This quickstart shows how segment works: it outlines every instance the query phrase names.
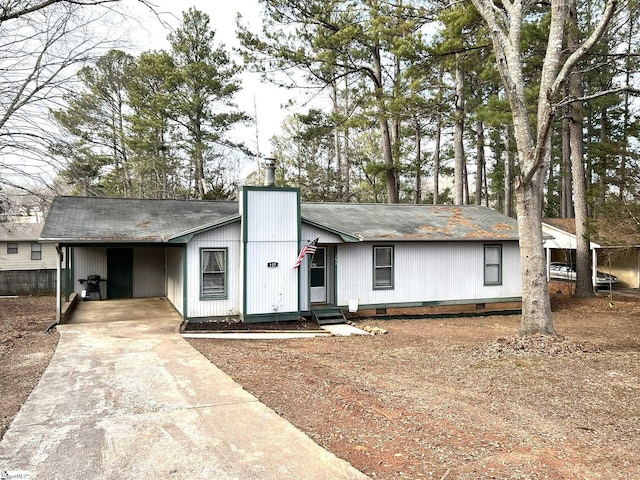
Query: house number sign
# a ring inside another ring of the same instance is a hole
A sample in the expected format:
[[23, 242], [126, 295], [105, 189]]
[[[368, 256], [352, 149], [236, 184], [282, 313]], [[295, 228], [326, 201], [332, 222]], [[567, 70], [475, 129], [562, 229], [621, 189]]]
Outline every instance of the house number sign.
[[278, 266], [278, 262], [268, 262], [267, 265], [268, 268], [277, 268]]

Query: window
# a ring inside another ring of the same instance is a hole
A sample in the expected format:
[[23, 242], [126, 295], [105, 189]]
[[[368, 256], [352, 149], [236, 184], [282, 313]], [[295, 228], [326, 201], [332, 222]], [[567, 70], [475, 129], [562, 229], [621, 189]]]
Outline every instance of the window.
[[226, 263], [227, 249], [201, 249], [201, 296], [204, 298], [226, 298]]
[[389, 246], [381, 247], [377, 245], [374, 249], [374, 276], [373, 285], [374, 289], [393, 289], [393, 247]]
[[7, 254], [17, 254], [18, 252], [18, 243], [10, 242], [11, 243], [7, 243]]
[[32, 243], [31, 246], [31, 260], [40, 260], [42, 259], [42, 255], [41, 244], [37, 243]]
[[502, 285], [502, 245], [484, 245], [484, 285]]

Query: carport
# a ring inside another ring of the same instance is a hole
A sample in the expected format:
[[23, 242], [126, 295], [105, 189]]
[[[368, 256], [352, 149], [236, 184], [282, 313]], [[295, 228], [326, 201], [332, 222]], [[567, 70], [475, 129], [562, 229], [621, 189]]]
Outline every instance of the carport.
[[[577, 238], [575, 234], [567, 230], [572, 226], [575, 233], [575, 219], [545, 218], [542, 224], [543, 234], [545, 235], [544, 246], [546, 254], [547, 268], [547, 278], [550, 279], [550, 265], [552, 262], [575, 263], [577, 244]], [[590, 242], [590, 246], [592, 261], [592, 283], [596, 286], [596, 280], [598, 260], [597, 251], [601, 246], [594, 242]]]

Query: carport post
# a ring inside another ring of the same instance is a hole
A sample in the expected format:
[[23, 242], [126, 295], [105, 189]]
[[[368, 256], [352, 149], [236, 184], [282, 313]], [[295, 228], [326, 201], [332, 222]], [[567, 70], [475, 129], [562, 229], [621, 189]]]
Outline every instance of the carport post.
[[62, 300], [61, 295], [61, 273], [62, 257], [63, 257], [61, 248], [59, 244], [56, 245], [57, 257], [56, 286], [56, 322], [60, 323], [61, 319]]

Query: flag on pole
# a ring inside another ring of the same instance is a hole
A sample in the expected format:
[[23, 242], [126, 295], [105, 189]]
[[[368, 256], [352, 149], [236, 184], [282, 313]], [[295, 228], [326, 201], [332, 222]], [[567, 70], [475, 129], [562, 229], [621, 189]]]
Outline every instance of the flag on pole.
[[314, 254], [317, 249], [317, 245], [319, 238], [314, 239], [316, 240], [311, 241], [304, 246], [303, 247], [300, 252], [293, 268], [296, 269], [298, 268], [307, 254]]

